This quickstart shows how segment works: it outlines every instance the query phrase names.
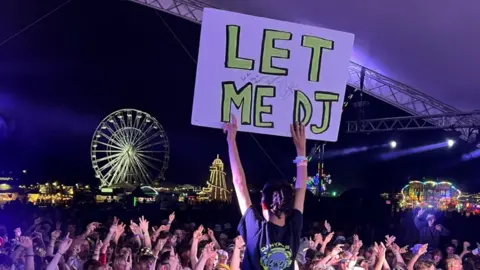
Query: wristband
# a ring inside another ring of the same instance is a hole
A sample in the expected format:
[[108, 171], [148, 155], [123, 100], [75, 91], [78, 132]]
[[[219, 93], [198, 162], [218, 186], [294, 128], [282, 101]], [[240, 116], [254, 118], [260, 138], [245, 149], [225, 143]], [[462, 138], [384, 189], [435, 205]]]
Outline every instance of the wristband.
[[307, 157], [303, 156], [298, 156], [294, 159], [296, 160], [293, 160], [293, 163], [297, 164], [302, 162], [304, 161], [308, 161]]

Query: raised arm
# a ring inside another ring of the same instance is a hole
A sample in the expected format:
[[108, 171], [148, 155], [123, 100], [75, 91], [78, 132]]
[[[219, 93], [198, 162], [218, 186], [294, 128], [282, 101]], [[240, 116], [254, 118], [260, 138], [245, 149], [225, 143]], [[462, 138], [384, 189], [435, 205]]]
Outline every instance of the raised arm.
[[297, 167], [297, 174], [295, 183], [295, 187], [294, 208], [303, 213], [306, 189], [306, 185], [308, 178], [307, 166], [308, 162], [306, 156], [306, 146], [305, 127], [300, 123], [296, 123], [291, 126], [291, 134], [296, 148], [297, 156], [295, 160]]
[[423, 228], [427, 226], [427, 221], [426, 223], [425, 219], [422, 219], [422, 215], [424, 214], [424, 209], [420, 209], [418, 213], [417, 214], [414, 219], [414, 223], [418, 230], [422, 230]]
[[245, 175], [240, 159], [237, 146], [236, 140], [237, 126], [237, 122], [236, 118], [232, 114], [232, 122], [225, 124], [224, 128], [224, 132], [227, 133], [227, 138], [230, 164], [232, 173], [232, 177], [237, 199], [239, 204], [240, 210], [242, 215], [244, 215], [247, 209], [252, 205], [248, 188], [246, 183], [246, 179]]

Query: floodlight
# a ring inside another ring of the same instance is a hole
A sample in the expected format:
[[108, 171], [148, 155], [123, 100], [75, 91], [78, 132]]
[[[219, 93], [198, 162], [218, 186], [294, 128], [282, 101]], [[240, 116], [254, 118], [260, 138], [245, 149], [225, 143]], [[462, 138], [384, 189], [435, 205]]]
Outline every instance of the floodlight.
[[390, 140], [389, 146], [393, 149], [397, 147], [397, 142], [393, 140], [391, 142]]
[[455, 140], [449, 139], [447, 139], [447, 146], [450, 148], [454, 146], [455, 142]]

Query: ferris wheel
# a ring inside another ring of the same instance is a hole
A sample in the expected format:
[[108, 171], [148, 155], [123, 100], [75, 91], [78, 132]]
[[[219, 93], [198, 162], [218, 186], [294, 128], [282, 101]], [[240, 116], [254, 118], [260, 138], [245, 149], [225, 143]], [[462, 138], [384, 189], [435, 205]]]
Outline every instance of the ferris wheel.
[[96, 178], [100, 179], [101, 187], [106, 187], [124, 184], [133, 185], [151, 185], [156, 180], [163, 180], [165, 171], [168, 167], [169, 155], [169, 142], [166, 134], [159, 122], [149, 114], [135, 109], [122, 109], [112, 113], [103, 119], [96, 129], [91, 142], [91, 159]]

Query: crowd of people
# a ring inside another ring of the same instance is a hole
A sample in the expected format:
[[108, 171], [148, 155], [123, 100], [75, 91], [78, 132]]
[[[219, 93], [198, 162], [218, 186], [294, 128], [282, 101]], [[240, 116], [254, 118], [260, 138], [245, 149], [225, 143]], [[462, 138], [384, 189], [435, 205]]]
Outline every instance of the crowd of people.
[[[89, 214], [88, 210], [80, 213], [74, 207], [61, 211], [52, 207], [39, 208], [16, 201], [4, 206], [0, 213], [0, 270], [23, 269], [27, 270], [42, 269], [53, 270], [112, 269], [116, 270], [147, 269], [175, 270], [186, 269], [198, 270], [209, 269], [271, 269], [275, 270], [292, 269], [372, 269], [376, 270], [399, 269], [417, 270], [434, 269], [457, 270], [464, 269], [480, 269], [479, 248], [464, 242], [449, 238], [451, 234], [447, 228], [438, 223], [434, 212], [421, 209], [408, 221], [417, 227], [418, 241], [408, 246], [400, 246], [403, 241], [390, 234], [371, 242], [362, 237], [360, 232], [347, 237], [344, 231], [335, 229], [328, 221], [313, 225], [304, 223], [306, 219], [303, 215], [306, 192], [307, 164], [304, 127], [300, 124], [292, 125], [291, 130], [297, 156], [293, 161], [297, 169], [297, 180], [293, 186], [287, 182], [278, 181], [265, 184], [261, 194], [260, 211], [251, 200], [236, 141], [236, 121], [233, 117], [232, 122], [225, 126], [233, 181], [239, 208], [242, 216], [236, 228], [231, 222], [219, 222], [198, 223], [196, 218], [186, 212], [179, 218], [174, 212], [164, 216], [143, 216], [141, 211], [129, 209], [127, 205], [119, 211], [110, 208], [99, 215]], [[78, 224], [87, 220], [92, 221], [81, 228]]]

